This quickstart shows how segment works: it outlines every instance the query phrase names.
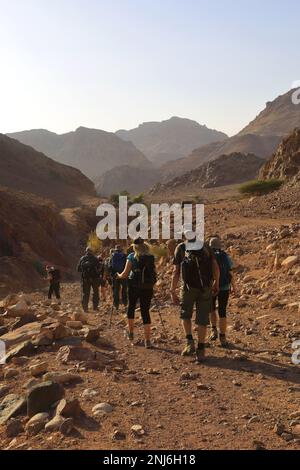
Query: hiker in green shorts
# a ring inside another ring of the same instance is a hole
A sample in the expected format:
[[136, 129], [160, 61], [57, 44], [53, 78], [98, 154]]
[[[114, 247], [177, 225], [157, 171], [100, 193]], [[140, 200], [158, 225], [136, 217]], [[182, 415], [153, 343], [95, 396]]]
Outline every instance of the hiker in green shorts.
[[[174, 304], [181, 305], [181, 317], [186, 337], [187, 343], [182, 353], [185, 356], [192, 355], [196, 352], [197, 362], [202, 362], [205, 358], [205, 343], [207, 328], [209, 324], [209, 316], [212, 309], [212, 302], [213, 296], [217, 295], [219, 288], [219, 278], [220, 276], [219, 267], [213, 252], [210, 247], [194, 240], [190, 240], [180, 244], [176, 248], [173, 262], [174, 266], [171, 288], [171, 293]], [[194, 307], [196, 305], [196, 324], [198, 328], [198, 346], [196, 350], [192, 333], [192, 318]], [[181, 275], [183, 283], [180, 300], [177, 295], [176, 290]], [[185, 233], [186, 240], [189, 240], [190, 233]]]

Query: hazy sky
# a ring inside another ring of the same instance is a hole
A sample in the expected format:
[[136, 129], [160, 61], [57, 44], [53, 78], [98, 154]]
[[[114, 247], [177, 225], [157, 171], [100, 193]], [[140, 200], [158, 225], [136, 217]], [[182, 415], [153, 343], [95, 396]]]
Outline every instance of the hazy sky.
[[298, 0], [54, 0], [0, 0], [0, 129], [2, 133], [33, 128], [46, 128], [60, 133], [74, 129], [81, 125], [112, 131], [122, 128], [131, 128], [145, 121], [166, 119], [174, 115], [190, 118], [231, 134], [237, 132], [260, 112], [266, 102], [287, 91], [295, 80], [300, 80], [300, 4]]

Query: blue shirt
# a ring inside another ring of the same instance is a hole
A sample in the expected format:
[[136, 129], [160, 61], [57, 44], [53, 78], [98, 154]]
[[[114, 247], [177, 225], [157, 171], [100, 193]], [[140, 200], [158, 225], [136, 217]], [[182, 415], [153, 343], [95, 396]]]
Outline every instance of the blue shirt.
[[133, 269], [130, 271], [129, 275], [129, 279], [132, 279], [134, 274], [133, 270], [135, 270], [136, 269], [138, 265], [138, 261], [135, 256], [135, 253], [130, 253], [127, 258], [128, 261], [131, 262], [132, 266]]

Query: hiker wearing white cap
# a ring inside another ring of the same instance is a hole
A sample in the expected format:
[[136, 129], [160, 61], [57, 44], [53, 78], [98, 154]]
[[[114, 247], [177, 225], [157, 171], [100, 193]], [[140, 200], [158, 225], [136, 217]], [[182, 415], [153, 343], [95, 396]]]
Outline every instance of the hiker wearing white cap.
[[[172, 278], [171, 291], [172, 299], [174, 303], [181, 306], [181, 317], [186, 337], [187, 343], [182, 353], [183, 356], [193, 355], [196, 351], [197, 362], [202, 362], [205, 358], [205, 343], [207, 328], [209, 321], [209, 315], [212, 309], [212, 301], [213, 295], [217, 295], [219, 287], [219, 269], [218, 264], [210, 247], [196, 240], [189, 239], [192, 235], [191, 231], [186, 231], [185, 234], [186, 241], [178, 245], [175, 251], [174, 260], [174, 269]], [[194, 304], [196, 307], [196, 324], [198, 328], [198, 346], [196, 350], [192, 334], [192, 319]], [[176, 291], [180, 277], [181, 275], [183, 284], [181, 292], [181, 298], [178, 297]]]
[[233, 269], [233, 262], [229, 255], [223, 250], [221, 238], [217, 237], [210, 238], [209, 244], [214, 253], [216, 259], [218, 263], [220, 271], [220, 289], [218, 295], [214, 296], [213, 301], [213, 308], [210, 316], [212, 333], [211, 331], [210, 341], [216, 341], [218, 337], [217, 322], [217, 308], [218, 306], [219, 328], [219, 339], [222, 347], [227, 347], [228, 345], [226, 338], [227, 322], [227, 308], [231, 290], [236, 294], [236, 290], [235, 281], [232, 269]]

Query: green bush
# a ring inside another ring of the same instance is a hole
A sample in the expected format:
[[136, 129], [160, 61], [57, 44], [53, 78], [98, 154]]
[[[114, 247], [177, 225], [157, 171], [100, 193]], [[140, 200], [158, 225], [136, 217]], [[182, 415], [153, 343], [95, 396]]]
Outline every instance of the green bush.
[[238, 189], [239, 193], [247, 195], [263, 195], [275, 191], [279, 189], [283, 183], [283, 181], [275, 179], [271, 179], [273, 180], [255, 180], [247, 182], [239, 186]]

